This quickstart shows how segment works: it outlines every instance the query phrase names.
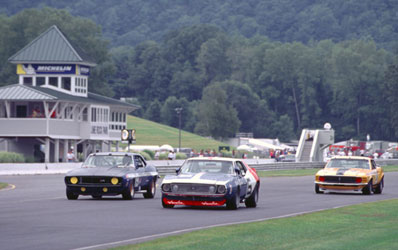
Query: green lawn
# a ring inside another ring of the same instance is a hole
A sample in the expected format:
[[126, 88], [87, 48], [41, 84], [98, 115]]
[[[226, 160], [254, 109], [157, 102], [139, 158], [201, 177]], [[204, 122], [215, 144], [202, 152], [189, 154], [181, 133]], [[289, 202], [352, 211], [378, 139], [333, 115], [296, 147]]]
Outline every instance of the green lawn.
[[[175, 128], [157, 123], [151, 121], [136, 117], [132, 116], [128, 116], [127, 124], [129, 129], [136, 129], [136, 145], [156, 145], [160, 146], [164, 144], [168, 144], [174, 147], [174, 148], [178, 148], [179, 142], [179, 130]], [[181, 148], [192, 148], [196, 150], [207, 149], [214, 149], [218, 151], [218, 146], [228, 146], [221, 142], [196, 135], [185, 131], [181, 131]]]
[[[274, 177], [293, 176], [300, 176], [315, 175], [318, 170], [321, 170], [319, 169], [293, 169], [291, 170], [279, 170], [261, 171], [257, 171], [258, 175], [261, 177]], [[390, 165], [392, 166], [384, 166], [382, 167], [385, 173], [386, 172], [394, 172], [398, 171], [398, 166], [394, 166]]]
[[0, 189], [6, 188], [8, 185], [7, 183], [1, 183], [0, 181]]
[[246, 249], [344, 249], [398, 249], [397, 233], [398, 229], [398, 199], [357, 205], [307, 214], [288, 218], [276, 219], [260, 222], [213, 228], [155, 240], [145, 243], [115, 248], [119, 250], [134, 249]]

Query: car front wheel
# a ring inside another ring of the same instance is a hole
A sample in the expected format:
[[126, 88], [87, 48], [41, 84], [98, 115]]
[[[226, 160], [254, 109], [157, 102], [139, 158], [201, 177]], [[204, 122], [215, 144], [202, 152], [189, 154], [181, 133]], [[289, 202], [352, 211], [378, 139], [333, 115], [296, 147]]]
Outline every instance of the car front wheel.
[[67, 199], [70, 200], [74, 200], [78, 199], [79, 194], [78, 196], [78, 194], [74, 194], [73, 192], [67, 190], [66, 193]]
[[156, 179], [153, 179], [150, 185], [150, 186], [144, 194], [143, 193], [144, 198], [154, 198], [154, 197], [156, 193]]
[[255, 190], [254, 188], [253, 192], [250, 197], [245, 200], [245, 203], [246, 207], [251, 208], [253, 208], [257, 206], [258, 198], [258, 185], [256, 185]]
[[320, 188], [318, 184], [315, 184], [315, 193], [320, 194], [324, 193], [324, 192], [320, 190]]
[[377, 186], [374, 191], [375, 194], [381, 194], [383, 190], [384, 186], [384, 178], [383, 176], [380, 182]]
[[174, 205], [168, 204], [165, 203], [163, 199], [164, 198], [162, 195], [162, 204], [163, 208], [174, 208]]
[[227, 209], [232, 210], [236, 210], [239, 206], [240, 201], [240, 197], [239, 195], [240, 191], [238, 189], [235, 194], [235, 196], [228, 200], [227, 201], [226, 203]]
[[135, 193], [134, 184], [134, 180], [132, 180], [130, 184], [128, 189], [124, 191], [124, 193], [122, 195], [123, 199], [128, 200], [132, 200], [134, 197]]
[[372, 180], [370, 180], [368, 184], [362, 189], [362, 193], [365, 195], [368, 195], [372, 194], [373, 188], [372, 184]]

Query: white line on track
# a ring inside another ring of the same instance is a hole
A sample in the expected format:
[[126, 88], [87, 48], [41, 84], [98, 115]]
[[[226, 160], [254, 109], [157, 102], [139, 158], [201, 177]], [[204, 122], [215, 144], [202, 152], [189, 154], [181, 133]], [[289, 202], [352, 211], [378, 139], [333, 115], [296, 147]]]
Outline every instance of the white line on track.
[[157, 234], [145, 236], [124, 240], [95, 245], [72, 249], [75, 250], [84, 250], [102, 248], [108, 248], [120, 245], [132, 244], [146, 240], [149, 240], [169, 236], [175, 235], [183, 233], [195, 231], [217, 227], [227, 226], [241, 224], [257, 222], [268, 221], [266, 220], [285, 218], [317, 212], [327, 210], [340, 208], [352, 205], [357, 205], [358, 203], [344, 205], [331, 208], [326, 208], [307, 211], [272, 217], [237, 222], [233, 222], [213, 225], [198, 227], [191, 228], [173, 231], [171, 232]]

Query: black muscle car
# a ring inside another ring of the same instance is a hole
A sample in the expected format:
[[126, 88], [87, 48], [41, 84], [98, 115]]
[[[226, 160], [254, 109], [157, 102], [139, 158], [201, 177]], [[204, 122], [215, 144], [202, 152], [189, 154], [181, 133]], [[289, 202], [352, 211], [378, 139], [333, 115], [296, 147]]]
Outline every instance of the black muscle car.
[[68, 172], [65, 177], [66, 191], [67, 198], [71, 200], [76, 199], [81, 195], [90, 195], [94, 198], [99, 199], [103, 196], [110, 196], [121, 195], [125, 199], [131, 200], [136, 193], [142, 193], [145, 198], [154, 198], [156, 191], [156, 182], [159, 176], [155, 167], [147, 164], [141, 155], [133, 153], [120, 153], [110, 152], [108, 153], [95, 153], [90, 155], [83, 164], [82, 168], [73, 170]]

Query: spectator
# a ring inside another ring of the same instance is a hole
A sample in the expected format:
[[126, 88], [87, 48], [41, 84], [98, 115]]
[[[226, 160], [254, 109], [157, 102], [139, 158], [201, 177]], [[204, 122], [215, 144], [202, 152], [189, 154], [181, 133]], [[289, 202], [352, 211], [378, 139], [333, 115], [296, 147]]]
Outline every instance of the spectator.
[[74, 162], [75, 160], [75, 156], [72, 150], [73, 149], [70, 149], [67, 154], [67, 161], [70, 162]]
[[156, 151], [154, 156], [155, 160], [159, 160], [160, 152], [158, 150]]

